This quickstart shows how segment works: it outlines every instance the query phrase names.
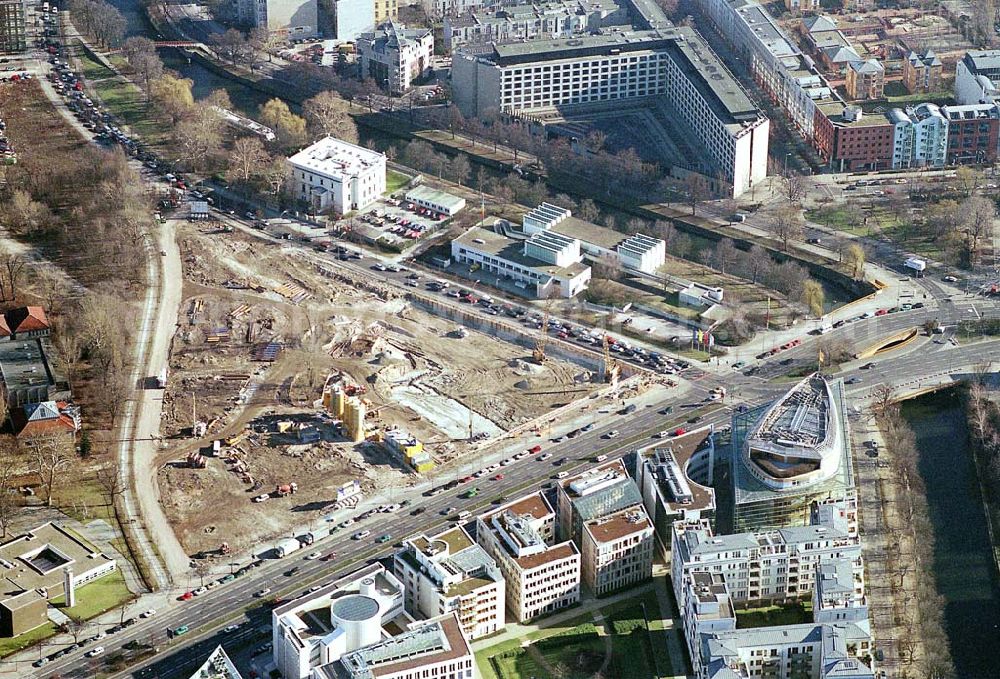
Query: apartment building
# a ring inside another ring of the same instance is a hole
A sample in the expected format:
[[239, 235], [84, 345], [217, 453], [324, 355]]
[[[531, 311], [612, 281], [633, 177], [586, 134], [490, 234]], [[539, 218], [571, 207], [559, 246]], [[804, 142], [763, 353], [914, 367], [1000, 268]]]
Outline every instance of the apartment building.
[[693, 572], [712, 572], [724, 574], [734, 602], [750, 603], [796, 599], [810, 596], [815, 585], [816, 565], [837, 560], [846, 560], [861, 568], [861, 547], [858, 539], [831, 525], [798, 526], [763, 532], [714, 535], [709, 521], [701, 520], [696, 522], [676, 522], [673, 527], [672, 552], [672, 570], [675, 594], [680, 602], [686, 577]]
[[948, 148], [948, 120], [936, 104], [924, 103], [913, 108], [903, 109], [892, 109], [886, 115], [894, 129], [892, 168], [938, 167], [945, 165]]
[[643, 501], [640, 491], [628, 473], [624, 463], [620, 458], [602, 464], [557, 482], [557, 501], [559, 525], [559, 538], [570, 539], [578, 544], [582, 543], [583, 527], [586, 522], [616, 513], [622, 510], [642, 505]]
[[864, 61], [857, 61], [849, 63], [846, 73], [846, 90], [849, 98], [853, 100], [867, 100], [880, 99], [884, 97], [885, 69], [877, 59], [871, 59]]
[[602, 517], [593, 519], [584, 523], [580, 550], [583, 582], [595, 596], [601, 596], [633, 585], [651, 578], [654, 554], [654, 531], [653, 526], [643, 507], [640, 505]]
[[325, 137], [287, 159], [290, 169], [292, 193], [298, 199], [309, 204], [312, 209], [319, 211], [330, 210], [338, 215], [366, 207], [379, 198], [386, 191], [386, 158], [383, 154], [331, 137]]
[[972, 164], [991, 164], [997, 162], [1000, 126], [1000, 105], [994, 103], [962, 106], [945, 106], [940, 109], [948, 123], [947, 130], [948, 140], [946, 165]]
[[874, 648], [862, 583], [855, 579], [857, 571], [845, 559], [819, 565], [812, 623], [755, 628], [737, 628], [734, 602], [724, 574], [715, 572], [697, 572], [689, 575], [683, 585], [683, 597], [679, 602], [685, 637], [695, 676], [699, 679], [749, 679], [753, 677], [771, 677], [775, 679], [869, 679], [876, 676], [872, 657]]
[[405, 607], [410, 614], [430, 617], [455, 612], [466, 636], [473, 640], [494, 633], [503, 627], [505, 618], [504, 597], [504, 577], [494, 558], [472, 540], [461, 527], [455, 527], [431, 537], [422, 535], [405, 541], [401, 549], [393, 556], [393, 571], [405, 587]]
[[376, 24], [374, 6], [371, 0], [330, 0], [331, 16], [331, 21], [335, 38], [344, 41], [356, 41], [359, 36], [367, 31], [371, 31]]
[[933, 50], [928, 48], [922, 54], [912, 50], [903, 61], [903, 83], [909, 93], [923, 93], [940, 92], [942, 85], [942, 74], [943, 68], [942, 63]]
[[313, 679], [466, 679], [474, 678], [474, 657], [457, 616], [452, 613], [424, 623], [415, 623], [411, 629], [373, 644], [344, 655], [336, 663], [314, 670]]
[[268, 32], [288, 39], [295, 39], [319, 36], [318, 21], [318, 7], [317, 0], [237, 0], [237, 12], [241, 23], [249, 27], [266, 28]]
[[547, 1], [518, 4], [506, 4], [492, 12], [479, 11], [444, 17], [444, 36], [446, 49], [452, 50], [464, 44], [479, 44], [512, 42], [539, 39], [567, 38], [588, 33], [607, 26], [628, 24], [629, 19], [627, 11], [617, 0], [594, 0], [590, 3], [579, 0], [545, 0]]
[[556, 542], [556, 516], [543, 494], [539, 492], [510, 502], [477, 518], [476, 527], [477, 539], [484, 549], [495, 558], [506, 581], [507, 607], [513, 617], [520, 622], [570, 606], [580, 600], [581, 556], [575, 544], [568, 540]]
[[374, 0], [374, 15], [376, 23], [380, 23], [384, 21], [390, 20], [394, 21], [398, 20], [398, 0]]
[[819, 0], [784, 0], [785, 8], [790, 11], [796, 11], [805, 12], [816, 11], [821, 8]]
[[347, 653], [378, 642], [385, 636], [384, 626], [393, 623], [395, 627], [406, 628], [412, 620], [405, 614], [403, 584], [382, 566], [376, 563], [341, 578], [315, 591], [278, 606], [272, 610], [272, 650], [275, 666], [285, 679], [307, 679], [315, 669], [334, 663]]
[[957, 105], [967, 105], [985, 103], [994, 103], [1000, 96], [996, 82], [1000, 79], [1000, 50], [978, 50], [968, 52], [956, 65], [956, 76], [954, 86], [954, 94]]
[[28, 46], [27, 39], [27, 3], [23, 0], [0, 0], [0, 54], [20, 53], [26, 50]]
[[433, 31], [428, 28], [409, 28], [390, 19], [377, 25], [374, 31], [358, 36], [357, 45], [361, 79], [372, 78], [381, 87], [394, 95], [400, 95], [408, 91], [416, 80], [428, 75], [431, 69], [434, 50]]
[[765, 176], [769, 123], [704, 40], [694, 29], [679, 27], [582, 35], [573, 39], [537, 40], [457, 50], [453, 58], [452, 82], [456, 105], [468, 116], [478, 116], [492, 110], [518, 115], [565, 106], [647, 97], [662, 97], [672, 116], [704, 153], [698, 171], [708, 176], [720, 178], [719, 192], [738, 197]]

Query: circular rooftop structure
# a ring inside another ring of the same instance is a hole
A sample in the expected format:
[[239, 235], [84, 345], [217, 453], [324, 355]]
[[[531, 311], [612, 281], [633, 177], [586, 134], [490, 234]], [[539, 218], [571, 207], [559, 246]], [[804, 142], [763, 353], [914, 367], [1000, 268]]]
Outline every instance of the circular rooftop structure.
[[360, 595], [350, 595], [333, 601], [331, 609], [332, 617], [345, 622], [364, 622], [379, 614], [379, 603], [371, 597]]

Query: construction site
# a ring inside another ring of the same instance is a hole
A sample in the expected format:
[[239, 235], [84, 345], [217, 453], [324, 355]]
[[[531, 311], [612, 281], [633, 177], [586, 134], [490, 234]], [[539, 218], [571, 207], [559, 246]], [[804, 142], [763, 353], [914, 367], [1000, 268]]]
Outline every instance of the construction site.
[[169, 370], [155, 381], [163, 390], [162, 446], [158, 462], [161, 500], [187, 552], [211, 552], [224, 543], [238, 550], [345, 507], [343, 488], [356, 485], [361, 495], [410, 485], [513, 429], [539, 429], [553, 410], [586, 398], [604, 386], [602, 379], [579, 365], [520, 346], [468, 328], [417, 307], [399, 289], [389, 289], [374, 275], [336, 267], [295, 246], [261, 242], [246, 234], [187, 222], [177, 225], [184, 271], [183, 301], [171, 347]]

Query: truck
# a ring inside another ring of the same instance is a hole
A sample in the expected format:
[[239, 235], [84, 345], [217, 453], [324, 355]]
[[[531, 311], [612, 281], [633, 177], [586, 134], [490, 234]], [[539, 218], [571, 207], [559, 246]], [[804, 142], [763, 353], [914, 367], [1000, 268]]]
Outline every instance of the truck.
[[281, 541], [275, 545], [274, 550], [277, 558], [283, 558], [302, 547], [302, 543], [296, 538], [288, 538]]
[[279, 497], [283, 497], [296, 492], [297, 488], [297, 483], [293, 482], [289, 484], [283, 484], [277, 485], [274, 492], [275, 496]]
[[321, 535], [318, 531], [311, 531], [300, 535], [297, 537], [298, 541], [304, 546], [312, 545]]
[[165, 389], [167, 381], [167, 369], [164, 367], [156, 378], [156, 387], [159, 389]]

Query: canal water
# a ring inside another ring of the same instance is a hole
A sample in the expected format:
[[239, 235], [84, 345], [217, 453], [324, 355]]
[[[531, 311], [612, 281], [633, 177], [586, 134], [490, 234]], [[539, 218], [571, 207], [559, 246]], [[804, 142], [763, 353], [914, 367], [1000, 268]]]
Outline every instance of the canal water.
[[988, 679], [1000, 676], [993, 654], [985, 649], [1000, 649], [1000, 591], [974, 464], [969, 447], [966, 421], [960, 400], [954, 389], [906, 401], [902, 407], [902, 414], [915, 432], [920, 459], [919, 468], [927, 489], [930, 516], [935, 532], [934, 568], [938, 589], [945, 600], [945, 624], [958, 677], [965, 679]]

